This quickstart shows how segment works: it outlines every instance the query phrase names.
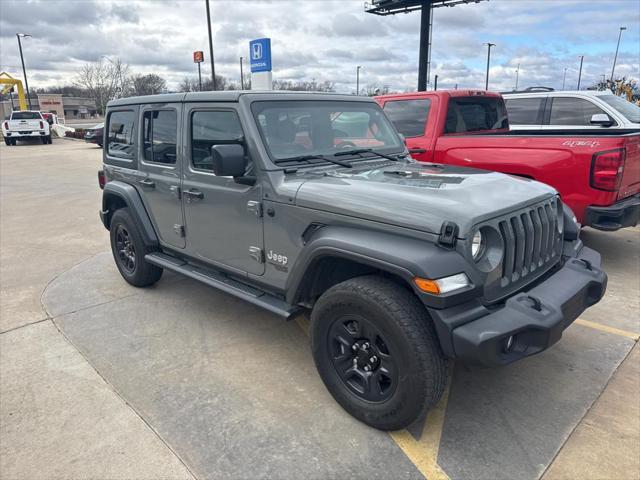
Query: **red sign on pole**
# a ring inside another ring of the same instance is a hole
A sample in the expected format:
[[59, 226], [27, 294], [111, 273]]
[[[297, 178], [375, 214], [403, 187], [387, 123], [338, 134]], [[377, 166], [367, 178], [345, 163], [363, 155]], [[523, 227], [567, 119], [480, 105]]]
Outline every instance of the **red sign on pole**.
[[194, 63], [200, 63], [204, 62], [204, 55], [203, 51], [194, 51], [193, 54], [193, 59]]

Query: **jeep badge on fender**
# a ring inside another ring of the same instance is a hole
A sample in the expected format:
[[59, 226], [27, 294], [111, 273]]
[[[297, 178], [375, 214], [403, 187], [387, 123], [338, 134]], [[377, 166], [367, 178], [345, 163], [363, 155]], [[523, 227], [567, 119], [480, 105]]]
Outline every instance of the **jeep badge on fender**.
[[319, 93], [215, 91], [128, 98], [109, 102], [104, 130], [102, 222], [109, 231], [114, 260], [125, 281], [142, 288], [158, 281], [165, 269], [186, 275], [286, 318], [309, 311], [311, 347], [319, 374], [336, 401], [355, 417], [377, 429], [394, 430], [408, 426], [439, 400], [445, 387], [447, 358], [491, 366], [505, 365], [549, 348], [580, 313], [603, 298], [607, 277], [600, 267], [600, 254], [582, 245], [572, 212], [550, 186], [498, 173], [453, 166], [415, 163], [399, 135], [376, 102], [366, 97]]

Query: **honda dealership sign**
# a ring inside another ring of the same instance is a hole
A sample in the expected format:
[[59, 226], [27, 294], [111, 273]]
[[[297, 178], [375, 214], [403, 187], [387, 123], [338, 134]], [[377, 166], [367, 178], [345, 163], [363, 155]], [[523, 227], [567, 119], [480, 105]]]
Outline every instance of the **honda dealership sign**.
[[272, 78], [271, 43], [269, 38], [261, 38], [250, 41], [249, 46], [249, 56], [252, 75], [251, 84], [254, 90], [272, 90]]

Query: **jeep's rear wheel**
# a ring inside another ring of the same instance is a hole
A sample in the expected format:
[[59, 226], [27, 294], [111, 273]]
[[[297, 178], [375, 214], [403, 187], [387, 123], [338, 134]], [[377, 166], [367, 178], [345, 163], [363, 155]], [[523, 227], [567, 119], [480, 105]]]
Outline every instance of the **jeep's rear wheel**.
[[137, 227], [128, 209], [123, 207], [115, 212], [111, 220], [110, 233], [112, 252], [117, 267], [124, 279], [129, 283], [137, 287], [144, 287], [156, 283], [161, 277], [163, 270], [158, 267], [147, 262], [144, 258], [147, 250]]
[[370, 426], [384, 430], [393, 430], [407, 427], [439, 400], [443, 392], [446, 379], [446, 365], [433, 327], [424, 308], [414, 294], [400, 285], [379, 276], [366, 276], [348, 280], [336, 285], [323, 294], [314, 307], [311, 317], [311, 339], [314, 359], [321, 378], [338, 403], [352, 415]]

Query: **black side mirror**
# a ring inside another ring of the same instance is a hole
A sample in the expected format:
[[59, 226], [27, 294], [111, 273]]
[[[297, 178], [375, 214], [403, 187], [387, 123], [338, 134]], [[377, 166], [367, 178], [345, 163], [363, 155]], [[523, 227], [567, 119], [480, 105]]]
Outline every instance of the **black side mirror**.
[[211, 152], [213, 164], [213, 170], [216, 176], [224, 176], [241, 177], [245, 175], [246, 164], [244, 147], [239, 144], [220, 144], [211, 147]]

